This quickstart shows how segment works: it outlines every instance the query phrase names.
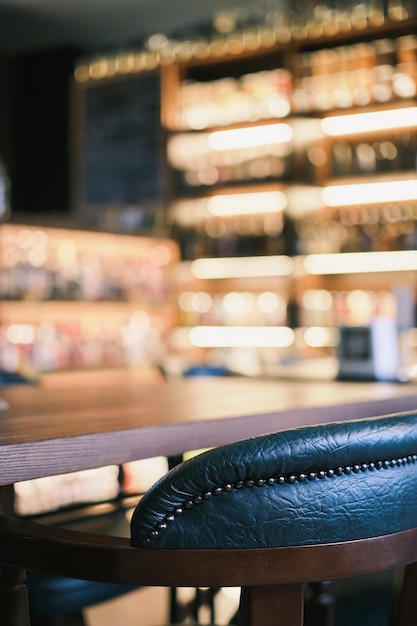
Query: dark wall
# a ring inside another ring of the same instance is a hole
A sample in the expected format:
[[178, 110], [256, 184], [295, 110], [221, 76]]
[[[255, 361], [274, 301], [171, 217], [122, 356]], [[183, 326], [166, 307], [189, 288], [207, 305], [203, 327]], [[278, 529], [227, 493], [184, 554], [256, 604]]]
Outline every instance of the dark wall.
[[12, 155], [10, 167], [11, 188], [11, 203], [13, 212], [59, 214], [68, 213], [70, 209], [70, 151], [69, 147], [70, 131], [70, 84], [78, 52], [72, 49], [60, 49], [23, 56], [13, 60], [11, 66], [11, 99]]
[[11, 76], [9, 59], [0, 55], [0, 159], [2, 159], [9, 168], [10, 164], [12, 140], [10, 118], [11, 120], [11, 89], [10, 80]]

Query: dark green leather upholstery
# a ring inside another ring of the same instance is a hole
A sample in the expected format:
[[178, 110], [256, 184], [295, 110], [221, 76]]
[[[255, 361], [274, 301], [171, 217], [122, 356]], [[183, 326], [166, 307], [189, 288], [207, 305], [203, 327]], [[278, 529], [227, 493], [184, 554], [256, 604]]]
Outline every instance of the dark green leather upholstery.
[[27, 579], [27, 584], [30, 610], [32, 615], [47, 615], [56, 614], [60, 615], [82, 611], [87, 607], [113, 599], [138, 588], [119, 584], [93, 582], [38, 573], [28, 572]]
[[[104, 583], [75, 579], [44, 574], [37, 572], [27, 572], [27, 586], [31, 616], [48, 616], [52, 614], [59, 615], [62, 621], [64, 615], [81, 611], [88, 607], [120, 596], [138, 588], [131, 586], [118, 584]], [[89, 532], [101, 533], [105, 535], [129, 536], [129, 528], [124, 509], [116, 509], [110, 513], [85, 516], [74, 521], [61, 524], [67, 528]]]
[[396, 596], [394, 571], [385, 571], [351, 578], [332, 581], [330, 591], [335, 600], [334, 608], [335, 612], [335, 626], [388, 626], [390, 618], [391, 605], [395, 600]]
[[256, 437], [208, 451], [178, 466], [146, 493], [136, 508], [131, 525], [132, 545], [150, 548], [252, 548], [312, 544], [344, 541], [381, 535], [408, 529], [417, 525], [417, 412], [384, 417], [301, 428]]

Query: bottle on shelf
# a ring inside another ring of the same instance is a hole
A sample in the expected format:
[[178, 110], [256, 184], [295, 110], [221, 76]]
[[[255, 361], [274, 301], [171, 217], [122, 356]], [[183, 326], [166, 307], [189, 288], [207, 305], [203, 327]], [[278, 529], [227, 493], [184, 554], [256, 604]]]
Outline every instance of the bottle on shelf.
[[183, 82], [179, 92], [179, 111], [178, 128], [186, 130], [201, 130], [218, 126], [225, 126], [242, 122], [265, 120], [286, 117], [290, 112], [291, 75], [288, 70], [281, 68], [273, 70], [257, 72], [252, 74], [245, 74], [239, 78], [227, 77], [208, 82], [187, 80]]
[[0, 158], [0, 221], [4, 221], [8, 215], [10, 210], [10, 181], [7, 170], [5, 162]]
[[393, 39], [382, 39], [371, 42], [347, 45], [310, 52], [303, 52], [299, 54], [294, 65], [297, 69], [293, 80], [292, 107], [293, 112], [323, 111], [363, 106], [416, 97], [417, 89], [417, 36], [409, 35]]
[[393, 172], [414, 171], [416, 166], [417, 142], [417, 136], [415, 132], [409, 132], [397, 133], [384, 139], [360, 140], [337, 139], [333, 142], [331, 148], [331, 174], [334, 178], [345, 176], [362, 176]]

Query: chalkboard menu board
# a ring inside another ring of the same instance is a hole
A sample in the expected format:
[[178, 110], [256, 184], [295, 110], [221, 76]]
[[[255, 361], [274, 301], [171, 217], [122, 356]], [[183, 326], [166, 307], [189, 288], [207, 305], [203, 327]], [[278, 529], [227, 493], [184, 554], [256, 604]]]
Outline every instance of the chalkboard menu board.
[[112, 82], [100, 83], [85, 88], [84, 148], [83, 152], [84, 202], [85, 206], [110, 205], [125, 206], [157, 199], [161, 192], [160, 99], [160, 79], [159, 72], [148, 72]]

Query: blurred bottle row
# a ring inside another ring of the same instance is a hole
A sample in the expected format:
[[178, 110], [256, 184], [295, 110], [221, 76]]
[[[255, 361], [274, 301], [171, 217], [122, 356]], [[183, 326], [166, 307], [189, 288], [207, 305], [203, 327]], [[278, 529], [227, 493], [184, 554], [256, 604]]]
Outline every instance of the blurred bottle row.
[[171, 270], [178, 260], [177, 246], [173, 241], [93, 232], [3, 224], [0, 228], [0, 294], [1, 304], [0, 351], [0, 369], [6, 372], [19, 372], [30, 377], [43, 372], [81, 368], [116, 367], [134, 365], [140, 366], [159, 362], [165, 349], [166, 337], [176, 320], [176, 310], [169, 300], [172, 292]]
[[285, 150], [279, 145], [260, 145], [249, 148], [208, 152], [193, 159], [191, 157], [183, 170], [177, 172], [177, 188], [178, 192], [193, 188], [204, 187], [226, 186], [232, 184], [259, 181], [277, 180], [282, 181], [290, 181], [294, 168], [294, 155], [290, 146]]
[[180, 246], [183, 260], [190, 260], [202, 257], [226, 257], [282, 254], [295, 255], [299, 254], [353, 252], [360, 251], [410, 250], [417, 249], [417, 202], [403, 202], [357, 207], [329, 208], [309, 213], [296, 219], [282, 213], [275, 215], [258, 215], [223, 218], [212, 218], [194, 227], [186, 227], [178, 224], [174, 226], [175, 236]]
[[303, 112], [318, 110], [327, 110], [357, 106], [364, 106], [374, 103], [385, 103], [400, 98], [413, 98], [417, 92], [417, 36], [410, 35], [394, 39], [385, 39], [305, 53], [297, 56], [294, 61], [294, 66], [298, 68], [294, 78], [292, 97], [292, 111]]
[[296, 240], [295, 244], [300, 254], [346, 252], [386, 251], [395, 250], [414, 250], [417, 246], [417, 203], [391, 203], [382, 206], [350, 207], [337, 210], [326, 209], [296, 222], [295, 226]]
[[173, 325], [173, 319], [170, 315], [154, 314], [138, 310], [128, 315], [113, 314], [98, 310], [79, 314], [77, 319], [68, 319], [70, 311], [64, 309], [60, 315], [61, 321], [37, 321], [31, 318], [31, 312], [26, 313], [29, 323], [3, 323], [0, 336], [0, 369], [7, 372], [18, 372], [30, 376], [45, 372], [73, 369], [133, 366], [145, 366], [161, 362], [165, 352], [167, 336]]
[[318, 172], [326, 171], [331, 177], [354, 176], [364, 176], [374, 174], [415, 170], [417, 154], [417, 136], [414, 131], [386, 133], [389, 138], [367, 141], [363, 139], [335, 139], [328, 152], [317, 143], [307, 150], [303, 168], [299, 167], [300, 159], [289, 143], [284, 148], [280, 145], [255, 146], [250, 148], [209, 152], [196, 156], [193, 160], [191, 150], [189, 160], [182, 171], [177, 171], [177, 192], [186, 192], [194, 188], [225, 187], [231, 185], [273, 180], [290, 183], [296, 173], [297, 182], [318, 183]]
[[292, 70], [281, 68], [246, 74], [238, 78], [230, 77], [209, 81], [186, 80], [180, 86], [178, 98], [178, 129], [196, 130], [235, 123], [287, 117], [290, 113], [331, 110], [391, 101], [398, 99], [413, 98], [417, 92], [417, 35], [408, 35], [392, 39], [386, 39], [325, 49], [296, 55], [292, 58]]
[[[333, 143], [331, 153], [331, 173], [333, 177], [344, 176], [352, 176], [369, 175], [388, 172], [415, 170], [417, 163], [417, 135], [414, 131], [393, 135], [389, 140], [363, 141], [356, 141], [338, 140]], [[402, 115], [400, 110], [397, 115]]]
[[291, 300], [285, 291], [246, 292], [210, 293], [202, 291], [196, 292], [182, 292], [179, 302], [181, 314], [180, 319], [183, 326], [208, 326], [212, 325], [247, 326], [338, 327], [344, 325], [369, 324], [376, 315], [385, 315], [392, 318], [396, 318], [396, 301], [392, 292], [386, 290], [374, 291], [360, 289], [348, 290], [330, 290], [322, 289], [309, 289]]
[[133, 243], [130, 238], [127, 245], [123, 239], [95, 233], [70, 233], [57, 235], [57, 231], [15, 227], [4, 225], [1, 230], [0, 296], [2, 300], [15, 299], [37, 300], [138, 301], [161, 303], [165, 301], [169, 292], [169, 269], [175, 260], [174, 244], [164, 242], [136, 239]]
[[265, 7], [241, 7], [232, 13], [226, 13], [218, 18], [211, 27], [207, 24], [197, 25], [191, 22], [176, 32], [172, 38], [162, 40], [158, 38], [142, 49], [128, 49], [105, 56], [94, 57], [89, 61], [84, 61], [75, 69], [75, 79], [80, 82], [94, 81], [121, 75], [153, 70], [160, 65], [169, 65], [176, 62], [187, 63], [191, 60], [203, 61], [268, 50], [276, 45], [283, 46], [290, 44], [313, 45], [322, 37], [346, 36], [352, 33], [364, 32], [368, 27], [375, 28], [405, 23], [417, 14], [417, 9], [414, 0], [369, 0], [365, 2], [356, 0], [328, 0], [319, 4], [313, 0], [281, 0], [276, 8], [271, 3]]

